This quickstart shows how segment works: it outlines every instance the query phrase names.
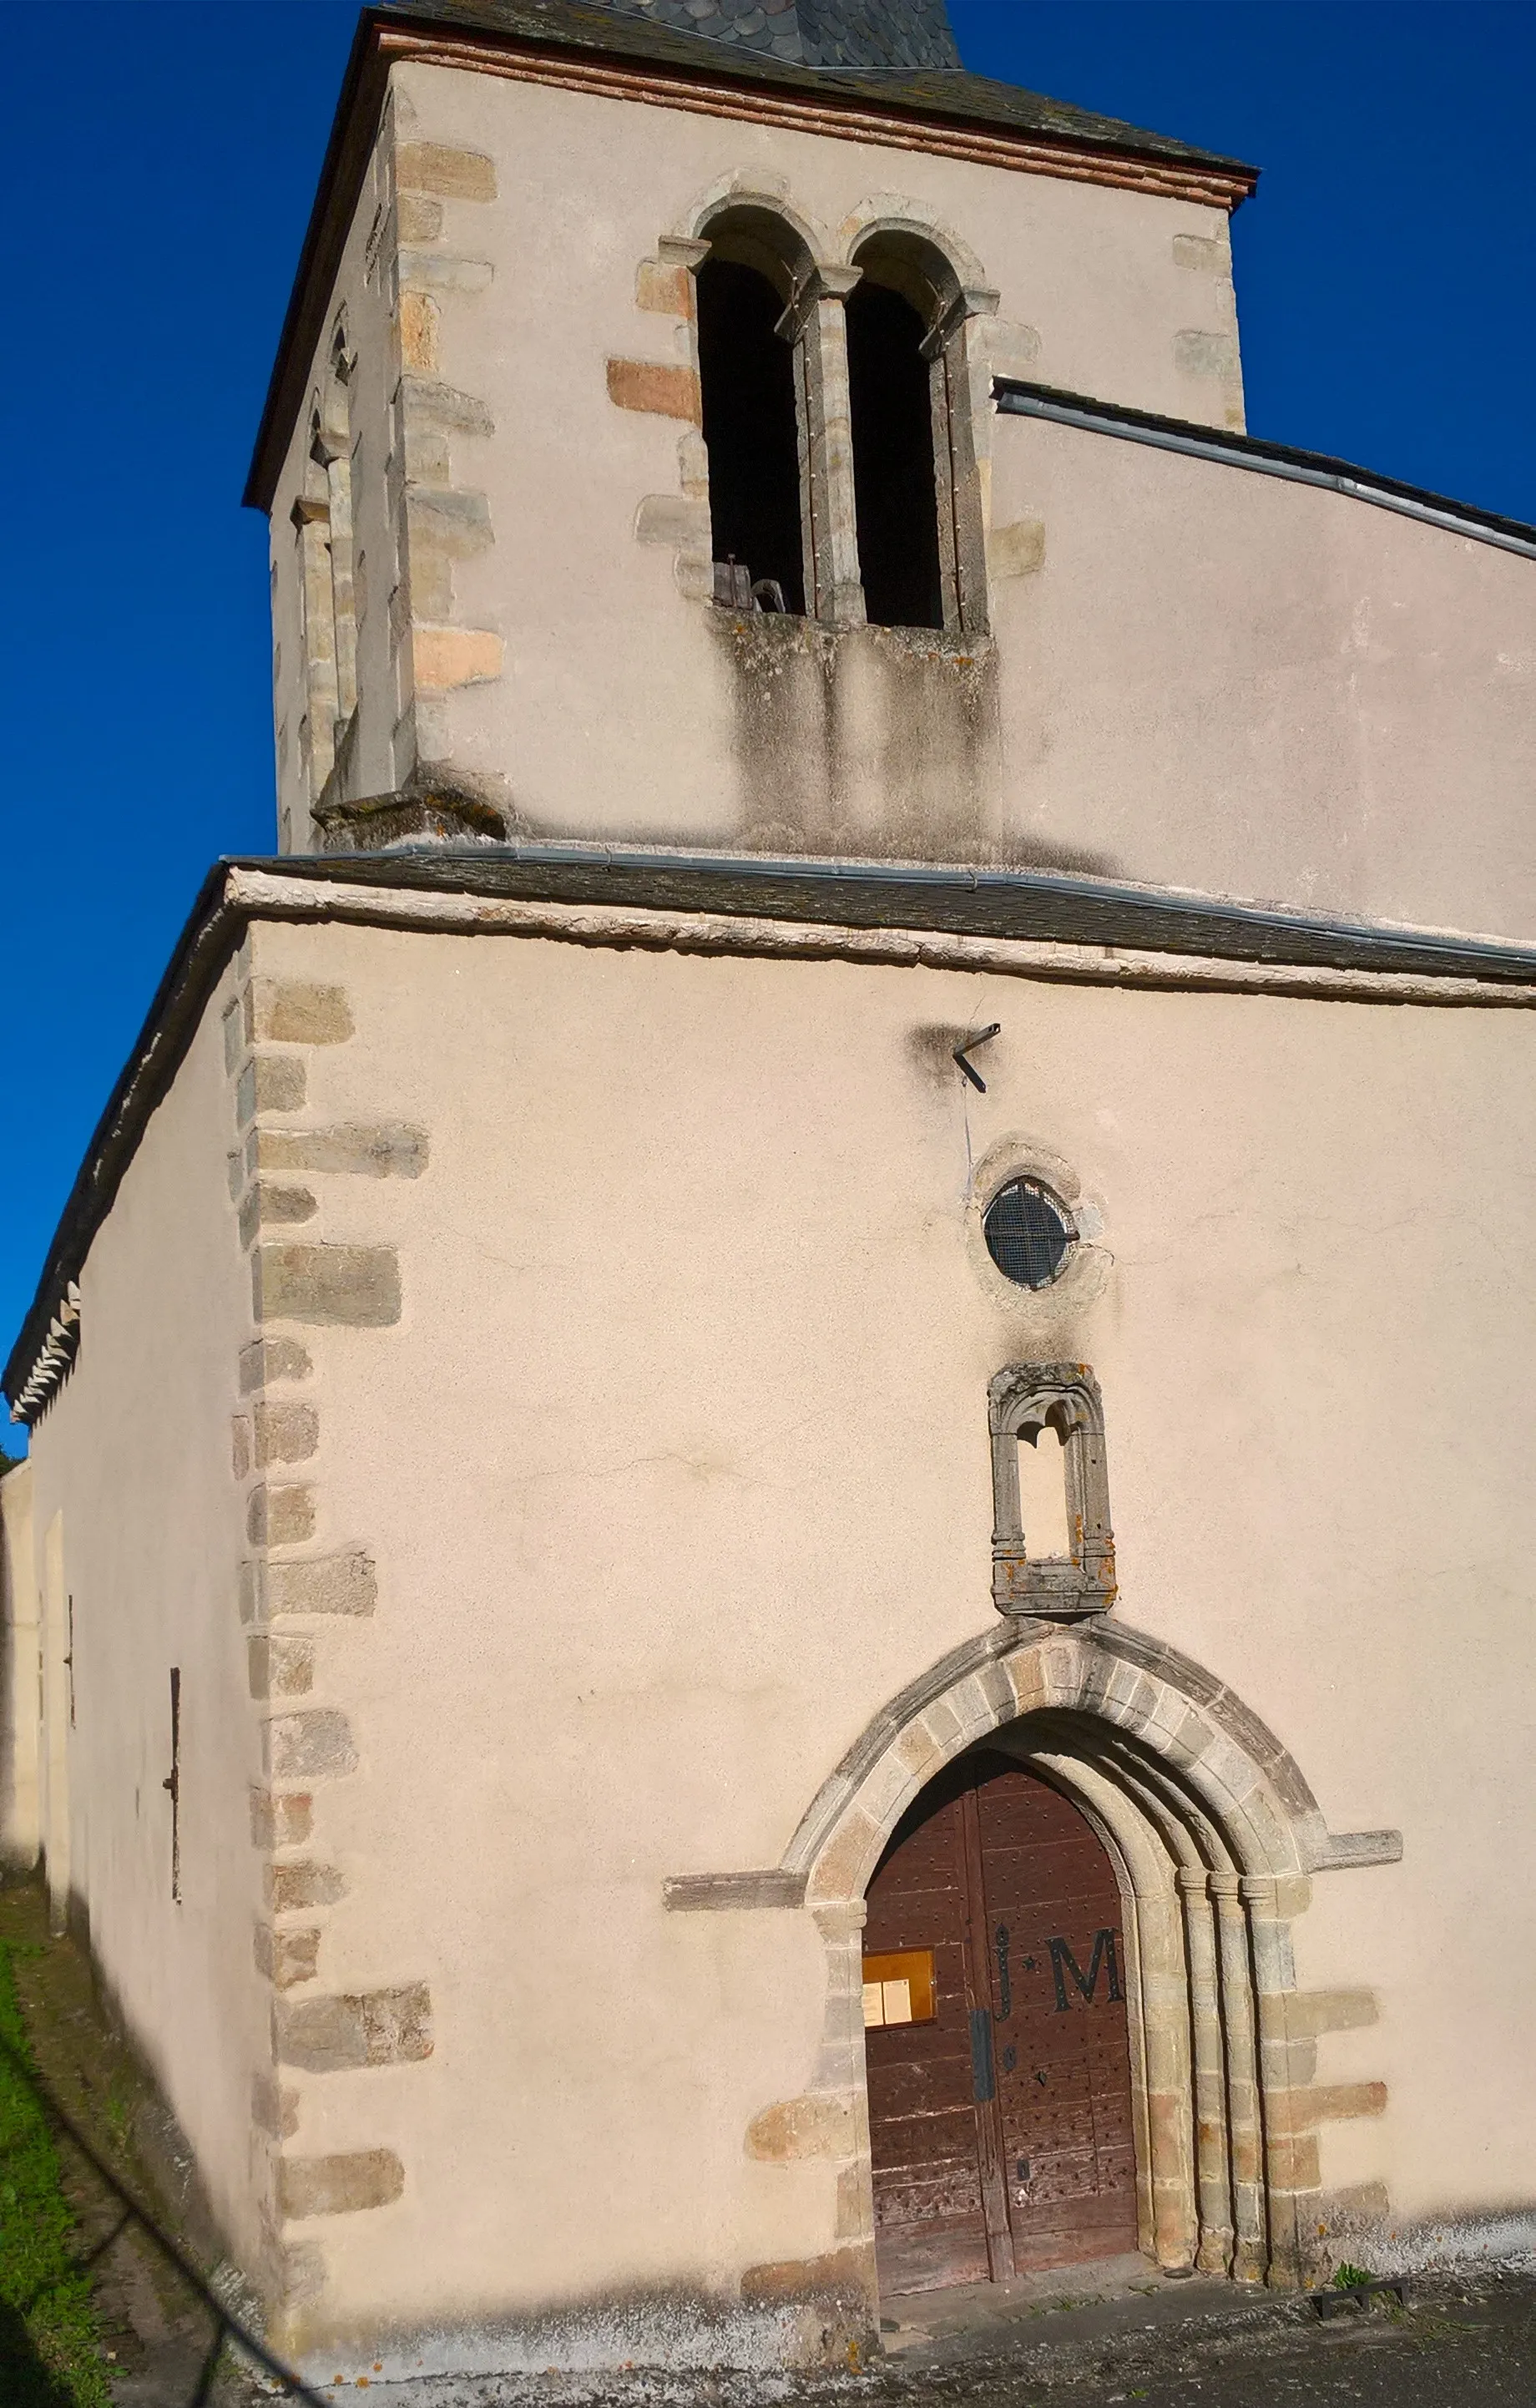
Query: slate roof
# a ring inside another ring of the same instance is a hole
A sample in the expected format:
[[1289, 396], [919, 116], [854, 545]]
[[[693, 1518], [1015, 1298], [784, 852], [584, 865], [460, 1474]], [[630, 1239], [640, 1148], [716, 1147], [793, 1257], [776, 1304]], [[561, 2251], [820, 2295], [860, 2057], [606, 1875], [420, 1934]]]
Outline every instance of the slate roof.
[[[1242, 163], [1027, 90], [938, 64], [882, 69], [872, 55], [849, 65], [794, 61], [743, 41], [739, 35], [713, 38], [677, 29], [677, 21], [690, 14], [688, 0], [380, 0], [363, 21], [485, 31], [570, 49], [607, 52], [713, 76], [736, 76], [768, 89], [868, 101], [923, 117], [1058, 137], [1076, 144], [1156, 157], [1226, 171], [1254, 183], [1257, 171]], [[957, 59], [940, 0], [789, 0], [807, 48], [916, 49], [940, 18], [951, 55]], [[725, 16], [738, 0], [710, 0], [712, 16]], [[769, 0], [754, 0], [765, 16]]]
[[959, 68], [961, 61], [942, 0], [606, 0], [608, 5], [625, 14], [687, 33], [814, 67]]

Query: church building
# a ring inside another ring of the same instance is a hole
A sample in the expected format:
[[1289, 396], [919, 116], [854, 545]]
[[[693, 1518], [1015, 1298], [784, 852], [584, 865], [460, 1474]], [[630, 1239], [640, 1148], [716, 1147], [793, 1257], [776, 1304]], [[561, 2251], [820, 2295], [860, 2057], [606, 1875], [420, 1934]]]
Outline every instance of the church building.
[[246, 494], [270, 520], [277, 849], [213, 867], [81, 1168], [3, 1381], [31, 1453], [4, 1481], [3, 1849], [46, 1882], [167, 2099], [273, 2346], [320, 2384], [522, 2369], [862, 2365], [912, 2294], [1113, 2258], [1285, 2288], [1536, 2236], [1536, 2086], [1531, 2085], [1532, 1314], [1536, 529], [1246, 432], [1228, 221], [1256, 182], [1242, 163], [964, 71], [940, 0], [382, 0], [361, 16]]

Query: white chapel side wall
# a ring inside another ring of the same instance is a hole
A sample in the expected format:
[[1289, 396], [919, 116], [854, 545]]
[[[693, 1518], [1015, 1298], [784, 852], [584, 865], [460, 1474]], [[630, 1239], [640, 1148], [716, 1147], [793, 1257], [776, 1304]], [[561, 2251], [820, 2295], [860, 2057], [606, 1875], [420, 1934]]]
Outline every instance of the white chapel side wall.
[[33, 1517], [33, 1472], [28, 1462], [17, 1463], [0, 1482], [0, 1671], [5, 1715], [0, 1729], [0, 1856], [8, 1867], [25, 1871], [36, 1866], [40, 1844], [39, 1756], [42, 1732], [40, 1597]]
[[[264, 2244], [250, 2177], [251, 2076], [268, 2057], [266, 1998], [252, 1953], [262, 1892], [250, 1844], [250, 1784], [260, 1778], [259, 1738], [237, 1608], [242, 1503], [232, 1470], [230, 1416], [238, 1352], [251, 1314], [225, 1159], [237, 1140], [216, 1007], [206, 1015], [169, 1092], [151, 1119], [80, 1274], [79, 1354], [32, 1433], [33, 1530], [42, 1608], [42, 1841], [56, 1928], [74, 1923], [88, 1939], [107, 1992], [152, 2069], [194, 2153], [211, 2207], [234, 2251], [254, 2268]], [[174, 1736], [172, 1674], [179, 1676]]]
[[[817, 2288], [868, 2283], [868, 2206], [829, 1960], [847, 1940], [804, 1911], [667, 1912], [668, 1879], [775, 1868], [821, 1784], [897, 1691], [997, 1624], [990, 1599], [987, 1382], [1010, 1361], [1089, 1362], [1103, 1392], [1123, 1624], [1191, 1659], [1282, 1739], [1335, 1831], [1401, 1829], [1402, 1862], [1297, 1876], [1268, 1891], [1260, 2043], [1289, 2120], [1268, 2137], [1285, 2196], [1328, 2229], [1529, 2208], [1520, 2012], [1536, 1931], [1500, 1848], [1523, 1782], [1520, 1703], [1530, 1506], [1518, 1449], [1530, 1334], [1507, 1268], [1530, 1165], [1523, 1013], [1113, 989], [827, 961], [760, 961], [520, 939], [275, 925], [256, 932], [257, 970], [345, 989], [354, 1037], [317, 1054], [296, 1135], [324, 1249], [380, 1297], [377, 1326], [316, 1331], [327, 1546], [366, 1547], [373, 1610], [324, 1623], [312, 1706], [346, 1716], [345, 1752], [316, 1807], [317, 1855], [332, 1871], [313, 1992], [295, 1984], [282, 2109], [295, 2157], [386, 2165], [372, 2200], [298, 2215], [313, 2301], [292, 2327], [322, 2358], [337, 2315], [367, 2331], [462, 2300], [467, 2320], [563, 2318], [617, 2347], [634, 2300], [772, 2322]], [[984, 1254], [978, 1213], [991, 1182], [1024, 1168], [1056, 1186], [1086, 1232], [1066, 1278], [1036, 1297], [1007, 1287]], [[1465, 1966], [1483, 1961], [1495, 1922], [1507, 1984], [1465, 2047]], [[985, 1098], [963, 1094], [948, 1048], [995, 1018]], [[339, 1126], [392, 1129], [381, 1177], [327, 1149]]]

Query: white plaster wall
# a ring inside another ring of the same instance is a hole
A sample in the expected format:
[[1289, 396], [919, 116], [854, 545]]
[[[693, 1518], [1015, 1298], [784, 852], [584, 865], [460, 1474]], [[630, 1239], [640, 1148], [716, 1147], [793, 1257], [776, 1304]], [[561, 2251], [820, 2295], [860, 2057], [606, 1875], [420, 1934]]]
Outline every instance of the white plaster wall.
[[1105, 874], [1337, 911], [1528, 938], [1536, 920], [1529, 801], [1536, 783], [1536, 562], [1328, 492], [1027, 418], [1002, 417], [994, 429], [993, 517], [1043, 527], [1042, 566], [994, 586], [1003, 731], [1004, 825], [1033, 859], [1070, 846]]
[[[1106, 990], [923, 970], [658, 955], [524, 940], [271, 927], [258, 933], [263, 970], [346, 985], [359, 1035], [312, 1057], [309, 1110], [317, 1119], [409, 1117], [430, 1130], [431, 1166], [419, 1182], [320, 1181], [325, 1237], [400, 1246], [404, 1318], [326, 1353], [327, 1510], [379, 1557], [379, 1613], [347, 1633], [346, 1698], [361, 1764], [320, 1800], [317, 1843], [350, 1883], [326, 1928], [326, 1988], [430, 1981], [437, 2046], [428, 2063], [305, 2080], [296, 2148], [397, 2148], [407, 2185], [395, 2205], [311, 2227], [356, 2329], [444, 2310], [492, 2313], [733, 2279], [755, 2263], [811, 2258], [837, 2245], [830, 2169], [748, 2161], [749, 2118], [812, 2080], [822, 2009], [821, 1952], [802, 1914], [665, 1914], [664, 1877], [772, 1865], [822, 1780], [882, 1704], [951, 1646], [991, 1627], [986, 1382], [1010, 1359], [1088, 1360], [1104, 1393], [1123, 1616], [1227, 1680], [1294, 1753], [1334, 1829], [1400, 1826], [1401, 1866], [1322, 1875], [1296, 1941], [1302, 1986], [1376, 1990], [1381, 2025], [1324, 2042], [1324, 2079], [1387, 2077], [1386, 2116], [1328, 2135], [1328, 2181], [1385, 2180], [1401, 2216], [1529, 2205], [1533, 2141], [1524, 2016], [1536, 1930], [1522, 1863], [1531, 1735], [1529, 1209], [1533, 1138], [1523, 1013]], [[1102, 1233], [1058, 1287], [1030, 1298], [991, 1270], [968, 1214], [974, 1176], [1046, 1156], [1102, 1215]], [[997, 1021], [984, 1098], [964, 1089], [929, 1035]]]
[[4, 1737], [0, 1766], [0, 1853], [7, 1865], [25, 1870], [36, 1864], [40, 1842], [39, 1759], [42, 1719], [38, 1570], [34, 1534], [31, 1466], [23, 1460], [7, 1471], [0, 1486], [0, 1619], [5, 1654], [0, 1674], [4, 1698]]
[[[224, 1160], [236, 1136], [218, 1019], [228, 981], [211, 1003], [170, 1093], [152, 1117], [81, 1273], [81, 1342], [75, 1369], [34, 1433], [30, 1464], [40, 1572], [47, 1534], [56, 1532], [61, 1590], [74, 1600], [74, 1727], [69, 1728], [65, 1677], [55, 1678], [56, 1775], [67, 1779], [68, 1824], [50, 1846], [50, 1887], [65, 1878], [110, 1993], [193, 2144], [216, 2213], [233, 2245], [252, 2256], [258, 2241], [251, 2143], [251, 2078], [266, 2050], [267, 1998], [252, 1961], [259, 1870], [251, 1842], [248, 1784], [259, 1775], [258, 1730], [248, 1690], [236, 1581], [243, 1540], [229, 1446], [238, 1348], [250, 1332], [250, 1278], [238, 1246]], [[169, 1670], [181, 1669], [181, 1902], [171, 1900]]]

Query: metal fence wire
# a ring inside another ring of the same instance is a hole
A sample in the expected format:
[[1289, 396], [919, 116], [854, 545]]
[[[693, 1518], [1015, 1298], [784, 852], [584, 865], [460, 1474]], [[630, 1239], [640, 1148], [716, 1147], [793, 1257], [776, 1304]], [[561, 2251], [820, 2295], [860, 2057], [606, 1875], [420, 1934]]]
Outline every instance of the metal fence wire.
[[52, 2130], [65, 2139], [116, 2203], [119, 2213], [110, 2229], [73, 2263], [75, 2272], [84, 2273], [100, 2261], [130, 2228], [141, 2232], [211, 2320], [211, 2337], [190, 2390], [180, 2403], [167, 2399], [163, 2408], [208, 2408], [225, 2351], [232, 2343], [266, 2376], [280, 2395], [305, 2404], [305, 2408], [323, 2408], [323, 2397], [280, 2360], [217, 2294], [204, 2275], [112, 2171], [71, 2116], [63, 2108], [25, 2058], [0, 2034], [0, 2057], [28, 2090]]

